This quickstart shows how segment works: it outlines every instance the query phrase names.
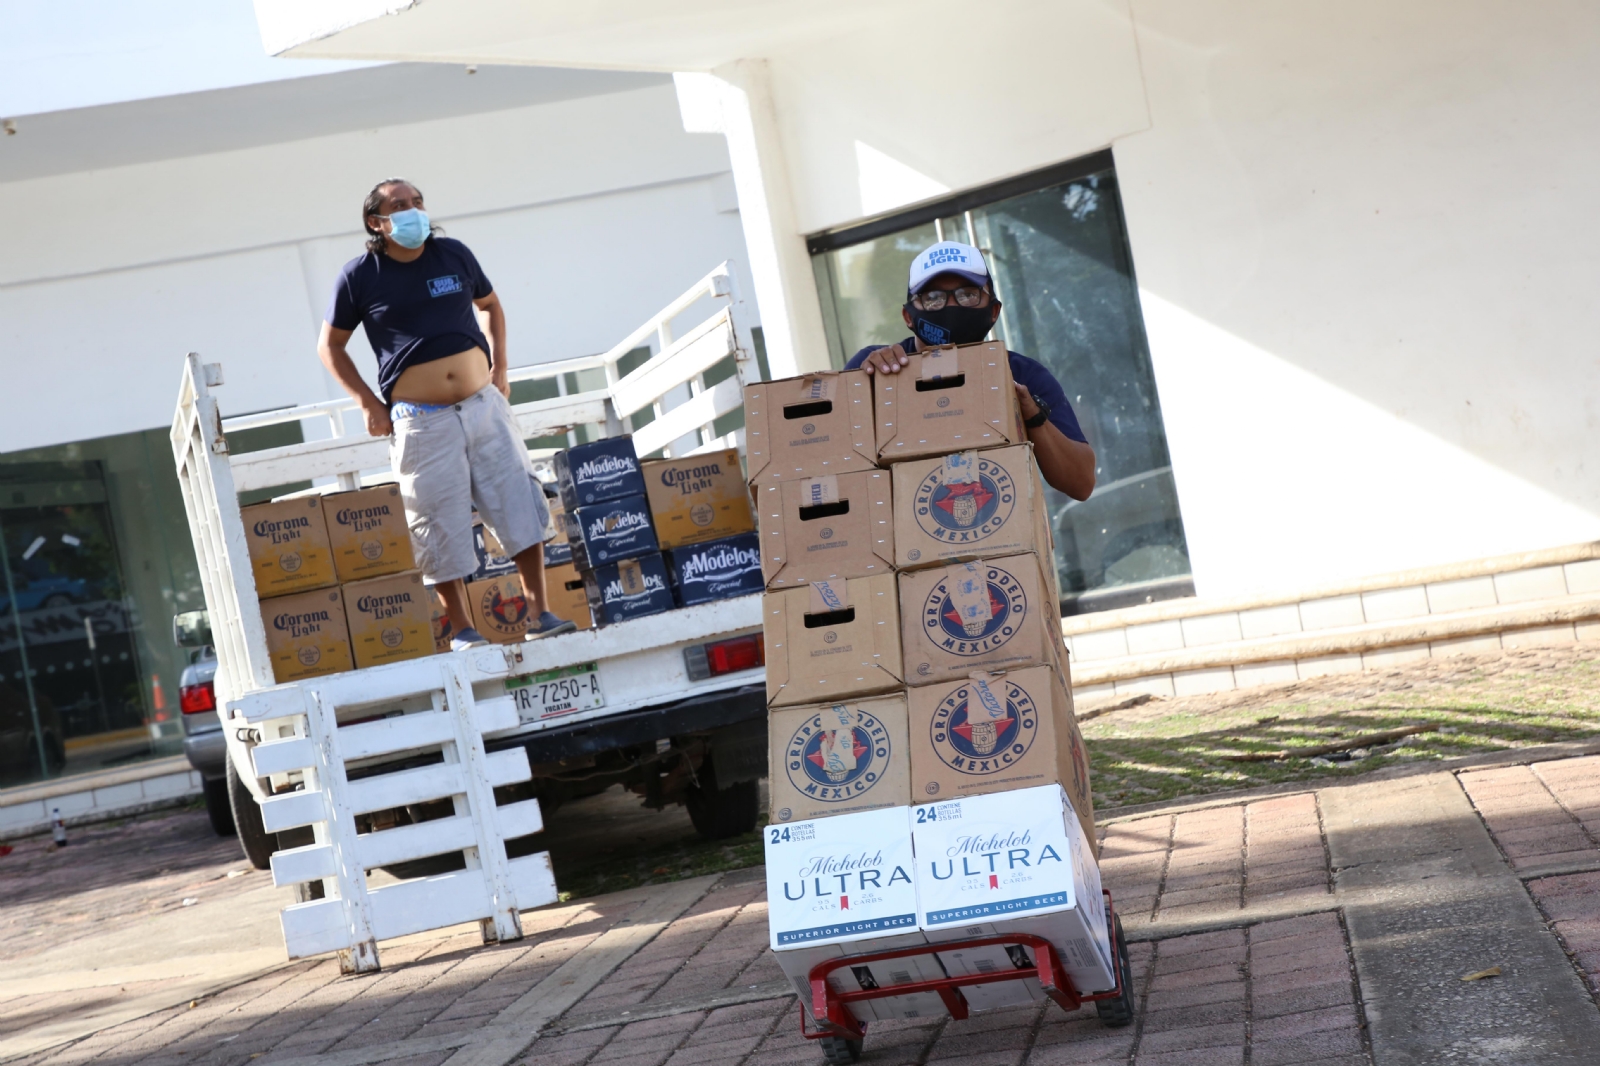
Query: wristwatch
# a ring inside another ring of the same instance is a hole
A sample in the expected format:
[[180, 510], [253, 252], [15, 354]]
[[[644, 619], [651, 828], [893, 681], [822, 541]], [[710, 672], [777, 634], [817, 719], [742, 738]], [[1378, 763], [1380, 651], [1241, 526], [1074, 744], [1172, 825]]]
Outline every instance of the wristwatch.
[[1035, 416], [1025, 419], [1024, 426], [1028, 429], [1035, 429], [1040, 427], [1048, 420], [1052, 410], [1049, 405], [1036, 396], [1032, 396], [1039, 409]]

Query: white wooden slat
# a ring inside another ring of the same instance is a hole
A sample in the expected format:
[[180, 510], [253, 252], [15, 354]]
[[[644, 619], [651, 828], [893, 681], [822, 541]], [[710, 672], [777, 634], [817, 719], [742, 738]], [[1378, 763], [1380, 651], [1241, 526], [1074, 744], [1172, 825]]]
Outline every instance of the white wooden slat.
[[362, 778], [349, 781], [346, 800], [352, 814], [358, 814], [416, 804], [461, 794], [466, 790], [459, 764], [442, 763], [433, 765]]
[[304, 712], [304, 692], [299, 686], [287, 685], [249, 692], [229, 701], [227, 705], [231, 714], [241, 717], [248, 723], [257, 723], [271, 719], [289, 717]]
[[526, 748], [517, 747], [488, 754], [486, 758], [487, 777], [491, 788], [530, 781], [532, 775]]
[[410, 825], [394, 827], [357, 836], [356, 851], [360, 865], [367, 869], [460, 850], [474, 846], [476, 842], [471, 819], [464, 814]]
[[256, 776], [262, 777], [302, 770], [316, 765], [318, 757], [316, 746], [308, 737], [292, 737], [267, 742], [256, 746], [252, 751], [252, 755]]
[[613, 389], [613, 404], [620, 417], [625, 417], [652, 403], [672, 388], [689, 380], [736, 351], [733, 331], [725, 309], [698, 325], [669, 347], [617, 382]]
[[449, 715], [441, 711], [427, 711], [340, 727], [337, 736], [340, 753], [347, 762], [402, 751], [441, 745], [454, 739], [454, 728]]
[[386, 468], [389, 464], [388, 441], [384, 438], [358, 437], [334, 437], [253, 452], [233, 458], [232, 463], [236, 491], [243, 492], [364, 470]]
[[475, 724], [480, 733], [487, 734], [515, 729], [521, 725], [520, 717], [515, 704], [510, 695], [476, 700], [474, 710]]
[[269, 797], [260, 803], [263, 825], [267, 832], [274, 833], [296, 828], [327, 820], [328, 812], [325, 797], [322, 792], [302, 790]]
[[547, 436], [556, 431], [579, 425], [605, 422], [605, 390], [597, 390], [529, 402], [513, 406], [512, 410], [520, 435], [525, 439]]
[[381, 940], [488, 918], [491, 913], [490, 897], [482, 869], [471, 869], [389, 885], [370, 891], [374, 936]]
[[520, 910], [527, 910], [557, 902], [559, 896], [548, 851], [511, 860], [509, 866], [515, 905]]
[[331, 844], [314, 844], [275, 852], [271, 858], [270, 863], [274, 886], [284, 887], [309, 881], [336, 876], [338, 869], [337, 858]]
[[436, 655], [322, 677], [300, 685], [315, 689], [325, 701], [342, 709], [402, 700], [442, 688], [444, 684], [443, 666], [454, 656], [448, 655]]
[[634, 433], [634, 441], [637, 455], [648, 455], [683, 436], [711, 423], [717, 418], [742, 405], [742, 389], [737, 377], [730, 377], [686, 401]]
[[495, 825], [501, 838], [508, 840], [541, 832], [544, 827], [541, 808], [537, 800], [527, 800], [499, 806], [495, 810]]
[[290, 905], [281, 912], [280, 919], [289, 959], [305, 958], [350, 948], [350, 934], [346, 921], [344, 900], [329, 898]]

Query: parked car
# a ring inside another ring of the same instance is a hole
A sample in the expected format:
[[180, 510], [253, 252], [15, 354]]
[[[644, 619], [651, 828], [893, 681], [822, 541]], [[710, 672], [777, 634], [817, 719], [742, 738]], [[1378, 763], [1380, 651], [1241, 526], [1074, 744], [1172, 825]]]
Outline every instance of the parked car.
[[191, 766], [201, 774], [206, 808], [213, 829], [221, 836], [235, 835], [237, 831], [229, 799], [226, 743], [216, 704], [214, 685], [217, 663], [206, 610], [182, 613], [173, 618], [174, 640], [181, 647], [188, 649], [193, 657], [180, 678], [180, 704], [185, 754]]

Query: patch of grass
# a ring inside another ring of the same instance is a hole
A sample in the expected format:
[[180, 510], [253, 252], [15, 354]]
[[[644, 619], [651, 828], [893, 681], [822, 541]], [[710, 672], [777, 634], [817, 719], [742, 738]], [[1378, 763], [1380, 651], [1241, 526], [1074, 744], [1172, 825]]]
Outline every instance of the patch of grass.
[[713, 873], [726, 872], [761, 865], [764, 861], [761, 831], [767, 823], [763, 820], [754, 832], [718, 841], [706, 841], [696, 836], [688, 836], [653, 847], [632, 852], [626, 857], [564, 875], [557, 862], [557, 882], [569, 898], [584, 898], [646, 885], [661, 884]]

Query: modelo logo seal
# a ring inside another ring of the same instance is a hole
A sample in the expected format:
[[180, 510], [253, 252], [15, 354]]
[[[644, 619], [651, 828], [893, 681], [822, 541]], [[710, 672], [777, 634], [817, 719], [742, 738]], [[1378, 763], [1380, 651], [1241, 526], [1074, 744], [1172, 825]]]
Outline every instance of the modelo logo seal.
[[919, 483], [914, 495], [914, 515], [920, 530], [936, 540], [950, 544], [972, 544], [979, 543], [1005, 526], [1015, 510], [1016, 492], [1012, 477], [1002, 466], [980, 456], [977, 465], [977, 479], [971, 482], [947, 484], [943, 481], [944, 467], [938, 465]]
[[972, 683], [963, 684], [943, 700], [935, 710], [930, 725], [930, 736], [935, 753], [945, 765], [961, 774], [977, 777], [989, 776], [1010, 768], [1027, 755], [1037, 737], [1039, 717], [1033, 698], [1018, 686], [1002, 679], [988, 683], [989, 700], [985, 701], [979, 685]]
[[856, 800], [878, 783], [891, 757], [890, 734], [884, 723], [870, 713], [840, 705], [834, 706], [806, 719], [794, 732], [785, 747], [785, 768], [791, 785], [809, 798], [827, 803], [842, 803]]
[[989, 655], [1001, 648], [1019, 631], [1027, 615], [1027, 600], [1021, 583], [1013, 574], [991, 565], [986, 571], [991, 616], [987, 622], [963, 623], [947, 590], [947, 582], [943, 579], [931, 590], [922, 607], [922, 617], [925, 634], [939, 650], [957, 656], [969, 658]]

